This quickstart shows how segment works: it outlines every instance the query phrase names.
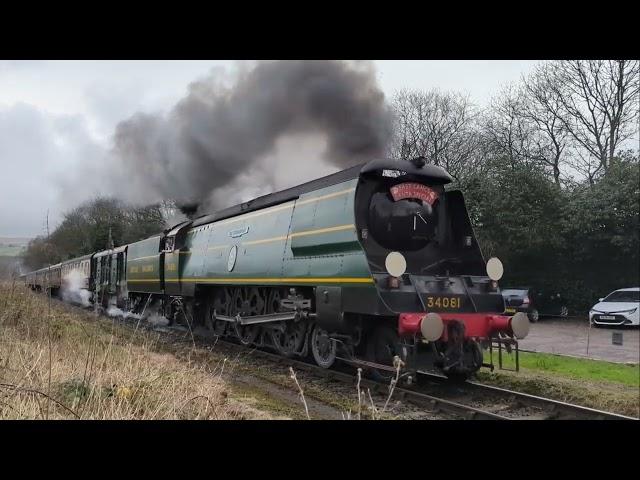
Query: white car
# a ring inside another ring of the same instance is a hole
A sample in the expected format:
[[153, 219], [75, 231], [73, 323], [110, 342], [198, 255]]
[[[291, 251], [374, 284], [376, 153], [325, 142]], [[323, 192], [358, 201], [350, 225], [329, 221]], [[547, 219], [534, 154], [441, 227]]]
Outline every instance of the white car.
[[600, 325], [632, 325], [636, 326], [640, 325], [640, 288], [627, 288], [614, 291], [604, 298], [599, 299], [599, 303], [593, 306], [589, 313], [589, 319], [591, 324]]

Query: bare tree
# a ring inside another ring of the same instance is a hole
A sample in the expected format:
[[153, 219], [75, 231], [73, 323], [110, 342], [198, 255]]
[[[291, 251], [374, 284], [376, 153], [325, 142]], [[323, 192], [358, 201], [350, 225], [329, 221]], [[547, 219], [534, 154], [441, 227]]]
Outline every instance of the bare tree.
[[556, 90], [549, 85], [550, 78], [542, 73], [538, 69], [528, 77], [522, 79], [522, 90], [523, 96], [521, 114], [529, 123], [535, 127], [535, 132], [533, 140], [534, 148], [532, 152], [532, 157], [543, 165], [551, 168], [555, 183], [560, 186], [561, 165], [565, 163], [563, 155], [571, 143], [570, 134], [562, 119], [563, 111], [561, 98], [556, 94]]
[[390, 154], [395, 157], [405, 159], [423, 155], [435, 164], [444, 167], [453, 177], [458, 178], [474, 167], [474, 163], [478, 160], [476, 155], [479, 142], [479, 137], [476, 126], [477, 113], [469, 98], [456, 93], [445, 93], [435, 90], [424, 92], [405, 89], [397, 93], [393, 101], [395, 113], [395, 136], [390, 148]]
[[506, 85], [498, 95], [492, 98], [489, 108], [485, 115], [484, 124], [484, 131], [487, 143], [493, 154], [506, 158], [513, 169], [518, 163], [530, 163], [540, 156], [534, 138], [535, 130], [524, 114], [526, 108], [522, 92], [516, 85]]
[[537, 74], [544, 78], [545, 85], [551, 89], [554, 97], [558, 99], [564, 112], [560, 117], [561, 121], [578, 145], [584, 149], [588, 155], [582, 153], [582, 158], [594, 157], [600, 161], [597, 168], [606, 171], [620, 144], [637, 134], [637, 126], [640, 67], [640, 62], [636, 60], [574, 60], [554, 62], [541, 66]]
[[575, 148], [574, 146], [570, 164], [573, 169], [587, 179], [590, 185], [594, 185], [596, 180], [604, 168], [600, 158], [596, 157], [586, 150], [581, 148]]

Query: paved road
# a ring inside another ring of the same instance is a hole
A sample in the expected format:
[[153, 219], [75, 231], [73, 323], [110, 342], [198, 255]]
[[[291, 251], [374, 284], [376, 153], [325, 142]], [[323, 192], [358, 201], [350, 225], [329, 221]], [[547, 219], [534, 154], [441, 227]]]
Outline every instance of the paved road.
[[[532, 324], [529, 335], [518, 343], [521, 349], [542, 352], [584, 357], [615, 362], [632, 363], [640, 363], [640, 331], [637, 327], [627, 328], [606, 327], [589, 329], [587, 320], [563, 319], [541, 319], [538, 323]], [[618, 332], [623, 334], [623, 345], [612, 345], [612, 332]]]

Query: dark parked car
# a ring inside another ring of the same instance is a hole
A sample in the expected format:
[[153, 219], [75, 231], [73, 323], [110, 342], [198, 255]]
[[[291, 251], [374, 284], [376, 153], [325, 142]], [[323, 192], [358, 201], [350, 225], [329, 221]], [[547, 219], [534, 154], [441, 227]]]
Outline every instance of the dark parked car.
[[512, 287], [501, 290], [505, 303], [505, 312], [513, 314], [517, 312], [523, 312], [527, 314], [531, 322], [536, 322], [543, 316], [557, 316], [566, 317], [568, 314], [568, 309], [561, 295], [557, 293], [548, 293], [540, 291], [530, 287]]

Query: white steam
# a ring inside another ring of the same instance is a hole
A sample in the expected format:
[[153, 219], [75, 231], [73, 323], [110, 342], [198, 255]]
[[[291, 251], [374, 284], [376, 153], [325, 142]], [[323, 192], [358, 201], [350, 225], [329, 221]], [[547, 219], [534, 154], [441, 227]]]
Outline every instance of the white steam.
[[111, 305], [106, 312], [108, 316], [113, 317], [121, 317], [125, 319], [131, 318], [140, 320], [141, 316], [121, 309], [114, 305]]
[[117, 317], [127, 319], [143, 320], [153, 326], [165, 326], [170, 323], [168, 319], [160, 314], [158, 310], [159, 306], [159, 302], [158, 305], [152, 304], [142, 315], [133, 313], [129, 311], [125, 311], [112, 304], [106, 311], [106, 314], [111, 317]]
[[150, 324], [155, 327], [160, 326], [166, 326], [170, 323], [168, 319], [165, 317], [157, 313], [153, 313], [143, 319]]
[[91, 304], [90, 301], [91, 293], [88, 289], [88, 277], [84, 272], [74, 269], [66, 275], [62, 283], [61, 293], [62, 299], [70, 303], [81, 305], [88, 308]]

